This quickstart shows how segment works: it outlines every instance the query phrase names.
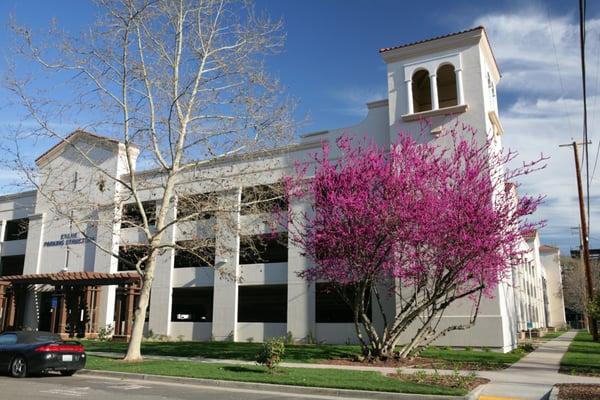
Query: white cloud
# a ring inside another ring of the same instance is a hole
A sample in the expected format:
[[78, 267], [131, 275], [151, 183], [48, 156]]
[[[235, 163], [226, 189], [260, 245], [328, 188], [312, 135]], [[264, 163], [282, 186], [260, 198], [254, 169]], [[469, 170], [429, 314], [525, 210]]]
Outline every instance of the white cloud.
[[[558, 244], [565, 250], [579, 243], [570, 228], [578, 225], [579, 221], [573, 155], [569, 148], [558, 148], [560, 144], [567, 143], [574, 139], [581, 140], [582, 126], [581, 75], [579, 60], [579, 30], [575, 16], [548, 16], [545, 12], [533, 9], [524, 14], [488, 14], [477, 19], [476, 24], [485, 25], [502, 73], [502, 80], [498, 89], [500, 98], [504, 95], [515, 100], [501, 111], [502, 122], [506, 132], [503, 141], [506, 146], [519, 151], [521, 161], [534, 159], [542, 153], [551, 157], [545, 170], [523, 178], [521, 191], [533, 194], [545, 194], [548, 200], [537, 213], [539, 217], [548, 220], [548, 225], [541, 232], [543, 242]], [[599, 64], [596, 60], [600, 44], [600, 19], [589, 19], [587, 23], [588, 89], [588, 111], [589, 131], [594, 143], [590, 148], [590, 169], [593, 168], [596, 146], [600, 136], [592, 134], [600, 128], [600, 106], [598, 84]], [[596, 211], [599, 205], [592, 202], [591, 236], [600, 237], [600, 216]], [[591, 185], [591, 196], [600, 196], [600, 166]], [[593, 244], [600, 247], [600, 241]]]
[[330, 93], [330, 96], [340, 105], [332, 111], [348, 116], [355, 117], [365, 117], [367, 112], [366, 103], [373, 101], [384, 99], [388, 97], [387, 92], [385, 87], [378, 88], [368, 87], [349, 86], [336, 90]]

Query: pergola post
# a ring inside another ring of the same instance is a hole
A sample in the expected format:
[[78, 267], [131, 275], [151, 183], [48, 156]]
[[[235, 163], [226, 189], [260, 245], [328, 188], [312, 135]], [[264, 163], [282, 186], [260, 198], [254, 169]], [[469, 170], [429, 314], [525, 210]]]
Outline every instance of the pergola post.
[[98, 335], [98, 322], [99, 318], [98, 313], [98, 294], [100, 290], [98, 286], [93, 286], [91, 289], [91, 301], [90, 305], [91, 309], [90, 315], [91, 321], [91, 333]]
[[127, 289], [126, 308], [125, 336], [131, 336], [133, 321], [135, 288], [133, 284], [129, 284]]
[[62, 334], [66, 333], [67, 308], [66, 296], [67, 296], [66, 290], [67, 290], [65, 286], [61, 286], [61, 292], [59, 296], [59, 305], [58, 312], [59, 316], [58, 325], [58, 334], [62, 335]]
[[120, 336], [123, 335], [122, 322], [123, 318], [122, 307], [122, 291], [120, 287], [116, 288], [115, 309], [115, 318], [114, 335]]
[[16, 312], [16, 290], [14, 285], [10, 291], [9, 290], [8, 296], [6, 321], [5, 328], [9, 328], [14, 329], [15, 320]]
[[6, 310], [5, 298], [5, 294], [7, 286], [8, 285], [0, 285], [0, 330], [5, 330], [5, 326], [4, 326]]
[[[84, 336], [87, 336], [91, 331], [91, 310], [92, 312], [91, 305], [91, 300], [92, 294], [90, 285], [84, 286], [84, 291], [83, 295], [85, 308], [84, 311]], [[87, 316], [87, 322], [85, 319]]]

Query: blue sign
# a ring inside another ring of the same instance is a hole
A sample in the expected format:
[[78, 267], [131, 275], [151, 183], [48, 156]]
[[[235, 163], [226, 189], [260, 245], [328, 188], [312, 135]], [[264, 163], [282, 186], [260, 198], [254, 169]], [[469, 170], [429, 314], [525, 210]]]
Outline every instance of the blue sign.
[[58, 298], [56, 297], [52, 297], [51, 300], [51, 308], [54, 309], [58, 308]]
[[533, 323], [531, 322], [527, 322], [527, 329], [532, 329], [533, 327]]

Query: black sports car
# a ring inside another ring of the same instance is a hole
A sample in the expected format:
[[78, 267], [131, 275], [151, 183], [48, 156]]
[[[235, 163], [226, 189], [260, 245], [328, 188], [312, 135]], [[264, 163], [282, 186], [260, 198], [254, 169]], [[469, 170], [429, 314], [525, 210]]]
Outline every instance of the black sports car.
[[83, 345], [75, 341], [63, 341], [59, 336], [49, 332], [25, 331], [16, 331], [0, 333], [0, 371], [7, 371], [11, 376], [21, 378], [29, 374], [42, 373], [49, 371], [59, 371], [62, 375], [69, 376], [85, 366], [86, 356]]

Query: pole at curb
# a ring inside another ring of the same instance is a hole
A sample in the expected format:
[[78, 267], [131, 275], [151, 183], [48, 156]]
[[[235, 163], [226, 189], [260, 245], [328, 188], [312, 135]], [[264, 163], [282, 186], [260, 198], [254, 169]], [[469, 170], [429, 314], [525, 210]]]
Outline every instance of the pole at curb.
[[[574, 141], [571, 143], [558, 146], [561, 147], [572, 147], [574, 154], [578, 192], [580, 219], [581, 223], [582, 249], [581, 256], [584, 266], [586, 278], [586, 292], [588, 301], [592, 300], [594, 296], [593, 285], [593, 278], [589, 256], [589, 234], [586, 221], [586, 214], [583, 196], [583, 190], [579, 160], [578, 145], [591, 144], [591, 142], [583, 143], [577, 143]], [[598, 330], [596, 320], [587, 313], [588, 324], [588, 328], [593, 338], [594, 343], [598, 341]]]

